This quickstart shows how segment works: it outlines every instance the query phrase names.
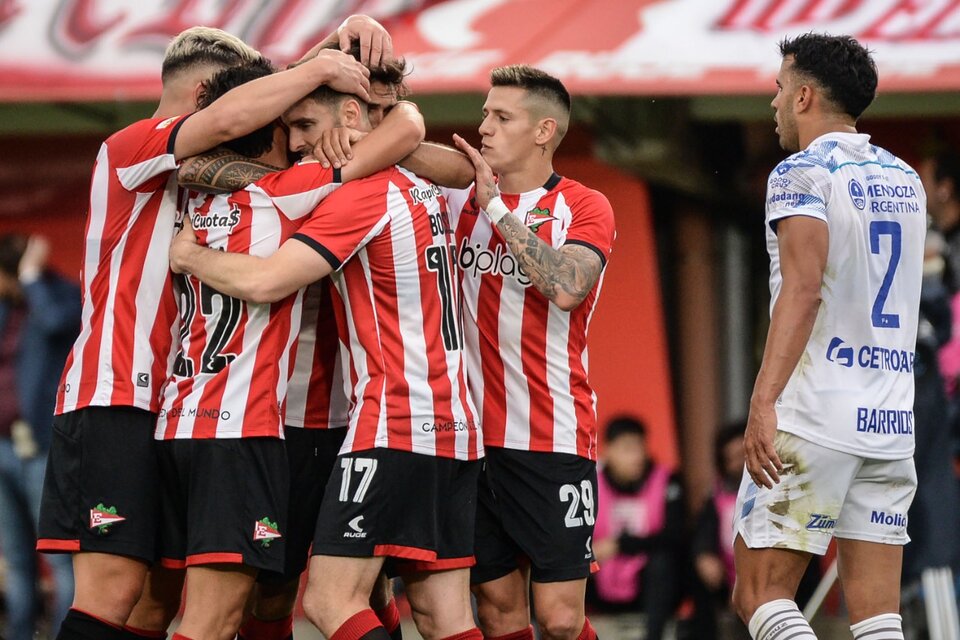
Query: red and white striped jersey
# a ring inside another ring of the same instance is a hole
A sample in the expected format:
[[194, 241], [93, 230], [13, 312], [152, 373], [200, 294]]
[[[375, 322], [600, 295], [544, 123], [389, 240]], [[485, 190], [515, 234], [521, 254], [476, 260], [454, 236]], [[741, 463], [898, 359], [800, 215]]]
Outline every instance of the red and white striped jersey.
[[301, 326], [294, 355], [294, 369], [288, 385], [286, 408], [284, 423], [287, 427], [298, 427], [312, 429], [341, 428], [348, 425], [350, 387], [345, 387], [342, 366], [341, 343], [338, 338], [337, 328], [331, 296], [329, 279], [325, 278], [306, 287], [302, 305]]
[[[300, 326], [301, 290], [276, 303], [252, 304], [223, 294], [190, 275], [177, 277], [177, 301], [181, 316], [179, 350], [162, 401], [155, 434], [156, 439], [194, 438], [283, 437], [282, 408], [291, 371], [290, 355]], [[339, 186], [339, 171], [324, 169], [314, 160], [266, 176], [243, 190], [224, 195], [197, 195], [188, 201], [187, 211], [200, 245], [220, 250], [266, 257], [274, 253], [291, 236], [320, 201]]]
[[[497, 229], [477, 207], [472, 190], [449, 193], [451, 216], [456, 235], [464, 314], [464, 343], [470, 389], [480, 411], [485, 445], [530, 451], [570, 453], [594, 460], [597, 454], [596, 398], [588, 381], [587, 328], [602, 286], [602, 277], [580, 305], [570, 313], [549, 302], [531, 283]], [[613, 211], [605, 196], [577, 182], [554, 174], [543, 187], [521, 194], [502, 194], [503, 202], [542, 240], [556, 249], [566, 244], [579, 244], [594, 250], [606, 265], [615, 236]]]
[[349, 429], [342, 452], [360, 451], [378, 447], [449, 458], [474, 459], [482, 455], [482, 438], [466, 385], [462, 356], [452, 232], [444, 200], [436, 186], [397, 166], [362, 180], [351, 182], [326, 199], [294, 237], [314, 248], [337, 270], [331, 275], [335, 288], [333, 299], [340, 339], [347, 349], [343, 375], [352, 385]]
[[168, 252], [177, 216], [177, 190], [173, 149], [177, 131], [187, 116], [165, 119], [143, 119], [113, 134], [101, 145], [92, 174], [81, 278], [83, 306], [81, 331], [66, 362], [57, 397], [56, 415], [90, 406], [132, 406], [154, 412], [158, 411], [160, 390], [167, 377], [178, 312], [172, 291]]

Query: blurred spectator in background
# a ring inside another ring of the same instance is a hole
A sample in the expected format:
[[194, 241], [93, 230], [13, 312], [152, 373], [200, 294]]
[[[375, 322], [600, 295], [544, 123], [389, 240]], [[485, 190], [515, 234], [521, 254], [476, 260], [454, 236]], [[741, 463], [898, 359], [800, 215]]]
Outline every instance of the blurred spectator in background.
[[[718, 473], [712, 493], [699, 512], [691, 543], [694, 568], [695, 630], [694, 637], [709, 640], [726, 635], [718, 633], [720, 627], [727, 629], [734, 627], [742, 631], [737, 637], [750, 638], [746, 628], [734, 615], [730, 606], [730, 597], [735, 579], [733, 548], [733, 528], [734, 512], [739, 485], [744, 471], [744, 437], [745, 423], [739, 422], [722, 427], [715, 439], [715, 462]], [[724, 611], [729, 612], [728, 616], [719, 616]]]
[[[55, 398], [61, 370], [79, 330], [81, 307], [79, 288], [46, 268], [49, 246], [45, 238], [4, 235], [0, 237], [0, 548], [7, 564], [5, 595], [8, 617], [4, 637], [8, 640], [32, 640], [38, 613], [38, 558], [35, 548], [40, 499], [49, 445]], [[55, 583], [55, 597], [51, 612], [51, 629], [57, 629], [73, 598], [73, 578], [70, 555], [47, 557]]]
[[606, 427], [598, 483], [598, 508], [592, 549], [602, 569], [594, 576], [590, 590], [590, 602], [597, 611], [612, 613], [639, 611], [646, 615], [647, 639], [660, 640], [666, 623], [678, 605], [682, 570], [682, 544], [684, 532], [684, 506], [682, 489], [678, 476], [649, 458], [646, 443], [646, 430], [642, 423], [630, 416], [613, 419]]
[[918, 480], [917, 493], [908, 512], [908, 532], [912, 542], [904, 548], [903, 581], [905, 585], [918, 581], [924, 569], [948, 567], [956, 571], [960, 547], [960, 486], [953, 471], [951, 453], [950, 411], [944, 389], [944, 383], [937, 361], [937, 352], [951, 337], [950, 294], [945, 286], [946, 272], [946, 241], [936, 229], [930, 229], [926, 239], [917, 342], [914, 365], [915, 389], [914, 415], [916, 447], [914, 457]]
[[[956, 454], [960, 430], [960, 154], [949, 150], [926, 158], [919, 166], [919, 172], [927, 197], [927, 206], [933, 227], [942, 236], [942, 240], [932, 240], [941, 247], [932, 251], [928, 245], [928, 261], [925, 265], [924, 293], [926, 313], [930, 313], [931, 300], [939, 295], [940, 288], [945, 286], [951, 310], [953, 329], [946, 333], [947, 342], [939, 348], [939, 373], [943, 379], [949, 404], [949, 415], [945, 418], [951, 426], [949, 436], [953, 442], [941, 442]], [[933, 287], [929, 271], [935, 263], [943, 275], [933, 279], [940, 282]], [[922, 307], [921, 316], [925, 313]]]

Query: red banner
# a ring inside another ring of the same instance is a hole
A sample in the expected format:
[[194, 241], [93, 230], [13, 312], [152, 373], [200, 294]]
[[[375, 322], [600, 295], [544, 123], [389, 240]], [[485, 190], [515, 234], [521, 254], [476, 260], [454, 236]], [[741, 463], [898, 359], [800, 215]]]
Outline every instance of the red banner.
[[294, 59], [332, 29], [349, 13], [370, 12], [389, 26], [397, 49], [415, 68], [409, 82], [416, 93], [447, 93], [485, 90], [490, 67], [522, 61], [559, 75], [574, 93], [667, 95], [689, 94], [770, 93], [779, 60], [776, 44], [782, 37], [812, 30], [855, 35], [875, 50], [883, 91], [944, 91], [960, 89], [960, 0], [389, 0], [320, 1], [316, 0], [140, 0], [135, 4], [125, 0], [0, 0], [0, 101], [55, 100], [153, 99], [159, 94], [159, 68], [165, 44], [182, 29], [199, 23], [219, 27], [239, 36], [279, 64]]

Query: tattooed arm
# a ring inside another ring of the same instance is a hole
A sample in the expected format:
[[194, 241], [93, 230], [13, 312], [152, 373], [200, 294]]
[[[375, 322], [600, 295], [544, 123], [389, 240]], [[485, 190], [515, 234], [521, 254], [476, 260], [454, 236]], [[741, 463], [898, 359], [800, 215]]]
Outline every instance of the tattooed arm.
[[571, 311], [583, 301], [599, 279], [603, 266], [600, 256], [591, 248], [580, 245], [565, 245], [556, 250], [542, 240], [518, 218], [506, 209], [499, 197], [499, 191], [491, 169], [478, 151], [465, 142], [461, 137], [454, 135], [455, 142], [473, 162], [476, 172], [476, 196], [478, 205], [483, 209], [495, 224], [525, 273], [540, 293], [563, 310]]
[[279, 171], [280, 167], [275, 167], [243, 156], [224, 148], [219, 148], [208, 153], [186, 159], [182, 162], [178, 172], [178, 183], [185, 188], [208, 193], [228, 193], [240, 190], [253, 183], [269, 173]]

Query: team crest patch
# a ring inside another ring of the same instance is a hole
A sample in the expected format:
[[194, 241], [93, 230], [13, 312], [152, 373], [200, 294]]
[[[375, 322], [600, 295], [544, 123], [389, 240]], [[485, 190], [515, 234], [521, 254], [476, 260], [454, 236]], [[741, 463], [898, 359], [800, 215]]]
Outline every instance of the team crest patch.
[[549, 208], [544, 209], [538, 208], [534, 208], [526, 213], [524, 224], [533, 231], [536, 232], [542, 224], [552, 220], [556, 220], [558, 219], [551, 215]]
[[174, 121], [178, 120], [180, 116], [174, 116], [163, 121], [156, 125], [156, 130], [164, 129], [170, 126]]
[[273, 540], [282, 537], [278, 529], [278, 523], [270, 521], [269, 517], [265, 517], [260, 520], [255, 522], [253, 537], [253, 541], [260, 541], [263, 548], [269, 548]]
[[107, 507], [102, 503], [100, 503], [90, 510], [90, 522], [89, 529], [96, 530], [98, 534], [105, 535], [110, 532], [110, 527], [127, 519], [119, 515], [115, 506]]

